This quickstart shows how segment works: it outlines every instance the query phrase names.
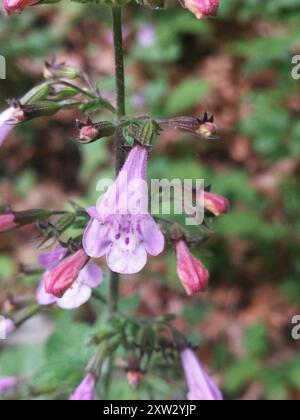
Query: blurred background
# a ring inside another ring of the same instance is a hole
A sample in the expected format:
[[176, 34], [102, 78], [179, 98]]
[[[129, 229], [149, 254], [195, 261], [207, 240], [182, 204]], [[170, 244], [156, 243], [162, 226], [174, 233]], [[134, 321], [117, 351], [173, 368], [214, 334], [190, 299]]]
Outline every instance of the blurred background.
[[[167, 11], [152, 11], [145, 7], [130, 6], [126, 8], [124, 27], [126, 55], [128, 112], [134, 115], [149, 115], [160, 118], [181, 115], [202, 116], [204, 110], [214, 114], [220, 131], [221, 141], [205, 142], [171, 131], [164, 132], [150, 157], [149, 175], [156, 178], [204, 178], [214, 192], [227, 196], [231, 202], [231, 212], [213, 223], [214, 233], [198, 254], [211, 272], [210, 288], [206, 294], [187, 299], [177, 279], [175, 258], [171, 249], [149, 263], [145, 272], [133, 278], [122, 281], [123, 307], [147, 315], [174, 313], [179, 317], [174, 324], [199, 346], [199, 355], [229, 399], [300, 399], [300, 342], [291, 338], [292, 317], [300, 312], [300, 190], [300, 81], [292, 78], [292, 57], [300, 52], [300, 8], [298, 0], [223, 0], [219, 18], [199, 22], [188, 12], [173, 3]], [[0, 206], [10, 203], [15, 210], [37, 207], [63, 208], [69, 199], [75, 200], [85, 206], [95, 202], [97, 195], [95, 187], [98, 178], [111, 175], [111, 142], [103, 141], [85, 147], [76, 145], [75, 117], [84, 117], [73, 111], [65, 111], [49, 119], [38, 119], [16, 128], [0, 151]], [[114, 89], [112, 43], [109, 14], [106, 8], [63, 2], [58, 5], [33, 8], [16, 17], [0, 17], [0, 53], [7, 59], [7, 79], [0, 81], [0, 110], [4, 109], [6, 98], [18, 98], [42, 79], [43, 62], [53, 57], [86, 70], [107, 96], [112, 98]], [[88, 359], [89, 349], [81, 345], [91, 332], [90, 322], [102, 307], [93, 301], [75, 313], [49, 310], [28, 323], [0, 348], [0, 375], [16, 374], [45, 389], [51, 383], [43, 398], [53, 398], [56, 383], [64, 390], [56, 399], [74, 388]], [[20, 301], [32, 298], [38, 279], [33, 276], [16, 275], [20, 263], [35, 264], [37, 259], [38, 232], [30, 227], [0, 237], [0, 309], [8, 312], [11, 296], [17, 296]], [[125, 381], [116, 381], [109, 392], [110, 399], [158, 399], [183, 398], [186, 385], [177, 383], [182, 374], [175, 369], [167, 378], [161, 378], [161, 370], [150, 372], [137, 390], [130, 389]]]

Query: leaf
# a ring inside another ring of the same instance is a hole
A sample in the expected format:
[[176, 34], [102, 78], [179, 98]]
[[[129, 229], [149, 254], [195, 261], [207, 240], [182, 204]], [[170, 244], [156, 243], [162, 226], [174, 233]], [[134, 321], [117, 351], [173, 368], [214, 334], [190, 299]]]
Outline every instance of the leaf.
[[194, 79], [186, 79], [174, 88], [170, 94], [167, 100], [165, 107], [165, 114], [169, 116], [175, 115], [180, 113], [189, 111], [190, 109], [199, 104], [201, 100], [210, 92], [210, 84], [206, 81]]

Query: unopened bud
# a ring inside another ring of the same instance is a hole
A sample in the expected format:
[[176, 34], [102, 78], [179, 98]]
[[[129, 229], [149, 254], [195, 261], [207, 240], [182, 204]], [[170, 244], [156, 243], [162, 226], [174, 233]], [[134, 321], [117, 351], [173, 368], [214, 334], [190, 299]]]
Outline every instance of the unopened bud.
[[35, 4], [39, 2], [41, 0], [3, 0], [3, 8], [6, 15], [16, 14], [20, 14], [24, 9]]
[[204, 192], [204, 207], [214, 215], [216, 216], [220, 216], [220, 215], [228, 212], [229, 210], [230, 205], [228, 199], [220, 195], [215, 194], [208, 192]]
[[191, 11], [198, 19], [200, 19], [211, 16], [215, 16], [217, 14], [220, 2], [220, 0], [181, 0], [185, 7]]
[[116, 127], [113, 123], [106, 121], [101, 122], [97, 123], [93, 123], [89, 117], [86, 123], [82, 123], [80, 120], [76, 120], [77, 127], [79, 130], [79, 137], [78, 142], [86, 144], [91, 143], [102, 138], [109, 137], [113, 135], [116, 131]]
[[209, 117], [207, 112], [205, 112], [203, 119], [185, 116], [181, 117], [174, 118], [169, 120], [163, 121], [163, 125], [167, 124], [169, 127], [185, 132], [189, 133], [195, 136], [205, 140], [213, 140], [218, 138], [217, 133], [217, 127], [214, 122], [214, 116]]
[[20, 99], [20, 103], [23, 105], [33, 104], [46, 98], [50, 91], [52, 87], [52, 83], [50, 82], [45, 82], [33, 88], [28, 92]]
[[136, 388], [143, 378], [144, 374], [141, 370], [137, 369], [133, 370], [127, 370], [127, 378], [129, 385]]
[[76, 79], [80, 77], [81, 73], [80, 69], [75, 68], [70, 66], [64, 63], [56, 64], [54, 61], [50, 63], [49, 62], [45, 62], [43, 73], [45, 79], [57, 79], [55, 78], [62, 79], [64, 78], [69, 79]]

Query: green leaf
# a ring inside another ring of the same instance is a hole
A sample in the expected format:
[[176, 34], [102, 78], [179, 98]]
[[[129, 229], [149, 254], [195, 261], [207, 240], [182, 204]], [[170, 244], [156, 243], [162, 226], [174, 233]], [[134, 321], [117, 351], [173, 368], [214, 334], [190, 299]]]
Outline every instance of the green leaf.
[[165, 107], [165, 114], [169, 116], [175, 115], [184, 112], [191, 110], [194, 106], [198, 105], [203, 98], [209, 93], [211, 88], [208, 82], [203, 80], [194, 79], [187, 79], [185, 80], [175, 87], [174, 87], [167, 100]]

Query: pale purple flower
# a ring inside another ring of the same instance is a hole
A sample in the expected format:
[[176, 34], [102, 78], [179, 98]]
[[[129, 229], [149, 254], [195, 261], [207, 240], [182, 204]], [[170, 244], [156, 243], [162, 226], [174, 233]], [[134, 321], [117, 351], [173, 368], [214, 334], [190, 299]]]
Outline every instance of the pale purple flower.
[[209, 376], [201, 364], [193, 350], [189, 348], [185, 348], [185, 349], [181, 351], [181, 359], [189, 391], [188, 394], [188, 400], [205, 400], [210, 401], [223, 400], [223, 397], [220, 391], [213, 381]]
[[91, 218], [83, 237], [83, 245], [86, 252], [90, 257], [95, 258], [106, 256], [108, 266], [112, 271], [123, 274], [133, 274], [142, 270], [147, 262], [147, 253], [153, 256], [159, 255], [164, 250], [164, 236], [147, 209], [148, 198], [146, 188], [146, 176], [148, 152], [145, 147], [136, 144], [129, 154], [124, 166], [115, 182], [107, 191], [102, 198], [97, 208], [91, 208], [87, 210]]
[[41, 266], [47, 270], [44, 274], [37, 289], [36, 294], [37, 302], [41, 305], [50, 305], [56, 303], [60, 308], [67, 309], [75, 309], [86, 303], [90, 298], [92, 293], [92, 289], [97, 287], [102, 283], [103, 279], [102, 270], [96, 264], [89, 263], [81, 270], [78, 277], [69, 289], [65, 292], [60, 299], [55, 296], [46, 292], [45, 285], [45, 279], [50, 270], [54, 269], [67, 254], [68, 250], [58, 244], [51, 252], [43, 254], [39, 257], [39, 262]]
[[11, 389], [15, 387], [17, 383], [17, 378], [15, 377], [0, 377], [0, 394], [2, 394]]
[[16, 330], [16, 326], [12, 320], [7, 318], [7, 319], [4, 320], [4, 324], [5, 332], [6, 337], [13, 333]]
[[16, 124], [12, 122], [9, 121], [13, 119], [14, 112], [15, 110], [12, 106], [4, 111], [0, 114], [0, 146], [1, 146], [10, 132], [15, 126]]
[[11, 319], [0, 317], [0, 340], [3, 339], [5, 339], [16, 330], [16, 327], [14, 323]]
[[152, 47], [156, 42], [156, 34], [155, 27], [151, 25], [146, 25], [138, 30], [137, 35], [137, 42], [141, 47], [148, 48]]
[[94, 376], [90, 373], [85, 376], [85, 377], [78, 387], [76, 389], [74, 393], [70, 396], [69, 400], [85, 401], [86, 400], [95, 400], [95, 380]]

